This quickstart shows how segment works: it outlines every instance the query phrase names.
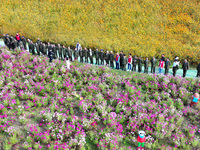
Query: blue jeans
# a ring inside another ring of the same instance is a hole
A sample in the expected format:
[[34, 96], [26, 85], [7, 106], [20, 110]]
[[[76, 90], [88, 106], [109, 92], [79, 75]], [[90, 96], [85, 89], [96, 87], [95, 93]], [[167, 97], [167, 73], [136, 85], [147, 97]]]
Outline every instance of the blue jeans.
[[162, 74], [163, 68], [159, 67], [159, 74]]
[[128, 63], [128, 70], [131, 70], [131, 64]]
[[119, 69], [119, 62], [116, 62], [116, 69]]

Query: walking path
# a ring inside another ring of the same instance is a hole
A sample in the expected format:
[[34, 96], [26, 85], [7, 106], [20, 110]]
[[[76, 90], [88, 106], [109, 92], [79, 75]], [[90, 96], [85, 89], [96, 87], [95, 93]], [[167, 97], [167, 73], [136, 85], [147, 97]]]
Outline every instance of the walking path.
[[[188, 70], [186, 76], [187, 77], [191, 77], [189, 78], [193, 77], [192, 78], [196, 77], [197, 73], [197, 70]], [[176, 76], [182, 76], [183, 74], [183, 70], [182, 69], [178, 69]], [[4, 40], [0, 39], [0, 44], [1, 46], [5, 46], [3, 41]], [[172, 73], [172, 69], [169, 69], [169, 75], [172, 75], [173, 71]], [[156, 74], [160, 73], [159, 72], [159, 70], [157, 67], [156, 69]], [[142, 68], [142, 72], [144, 72], [144, 65]], [[93, 61], [95, 64], [96, 62], [95, 57]], [[149, 67], [149, 72], [150, 74], [151, 67]], [[79, 63], [80, 61], [80, 56], [78, 59]], [[115, 63], [114, 63], [114, 68], [116, 68], [115, 64], [116, 65]], [[138, 68], [135, 70], [138, 71]], [[128, 70], [128, 66], [127, 64], [127, 68]], [[90, 61], [88, 58], [89, 62], [90, 62]], [[164, 74], [164, 69], [163, 72]], [[28, 49], [28, 46], [27, 47]]]

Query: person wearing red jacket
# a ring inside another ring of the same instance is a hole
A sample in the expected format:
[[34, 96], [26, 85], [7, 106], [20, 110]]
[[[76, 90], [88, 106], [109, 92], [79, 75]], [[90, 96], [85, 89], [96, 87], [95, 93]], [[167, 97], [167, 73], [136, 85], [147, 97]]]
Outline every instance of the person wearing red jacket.
[[137, 139], [138, 143], [138, 147], [139, 149], [142, 144], [142, 149], [140, 150], [144, 149], [144, 144], [146, 140], [145, 137], [145, 132], [141, 130], [140, 132], [139, 130], [139, 134]]
[[16, 34], [16, 39], [18, 42], [19, 43], [21, 39], [20, 40], [20, 36], [17, 32]]
[[161, 59], [159, 63], [159, 74], [163, 74], [162, 73], [164, 66], [164, 61]]

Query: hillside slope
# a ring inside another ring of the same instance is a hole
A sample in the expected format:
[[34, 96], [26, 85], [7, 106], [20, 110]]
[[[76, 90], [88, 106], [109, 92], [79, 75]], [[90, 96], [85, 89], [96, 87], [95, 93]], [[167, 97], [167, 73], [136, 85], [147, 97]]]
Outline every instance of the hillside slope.
[[23, 52], [18, 50], [13, 52], [1, 47], [1, 53], [0, 58], [0, 138], [2, 149], [22, 149], [22, 147], [26, 149], [40, 149], [44, 150], [48, 147], [49, 150], [58, 149], [86, 150], [131, 149], [135, 149], [137, 142], [138, 131], [143, 129], [146, 133], [146, 141], [145, 145], [146, 149], [153, 150], [161, 149], [166, 150], [174, 148], [178, 150], [188, 149], [192, 150], [200, 148], [200, 121], [200, 104], [191, 108], [189, 106], [193, 92], [200, 92], [200, 79], [187, 79], [155, 75], [150, 75], [135, 73], [128, 77], [115, 75], [106, 67], [95, 67], [89, 64], [78, 66], [75, 62], [68, 71], [65, 67], [65, 63], [57, 60], [50, 64], [47, 59], [41, 56], [33, 56], [27, 52]]

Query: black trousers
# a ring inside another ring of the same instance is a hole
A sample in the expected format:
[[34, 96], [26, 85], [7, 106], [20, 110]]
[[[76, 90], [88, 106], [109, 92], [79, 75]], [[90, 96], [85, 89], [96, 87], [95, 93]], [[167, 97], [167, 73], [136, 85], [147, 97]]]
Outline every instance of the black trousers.
[[200, 77], [200, 70], [198, 71], [197, 72], [197, 76], [195, 77]]
[[154, 75], [155, 71], [155, 67], [151, 67], [151, 73], [153, 73]]
[[85, 57], [85, 62], [88, 63], [88, 57]]
[[165, 75], [168, 75], [169, 71], [170, 70], [165, 68]]
[[101, 65], [104, 65], [104, 59], [101, 59]]
[[142, 67], [138, 67], [138, 72], [140, 73], [142, 71]]
[[49, 62], [52, 62], [53, 58], [51, 57], [49, 57]]
[[173, 76], [175, 77], [176, 76], [177, 68], [178, 67], [173, 67]]
[[110, 61], [110, 67], [113, 68], [114, 68], [114, 64], [113, 61]]
[[120, 69], [124, 70], [123, 69], [123, 65], [122, 62], [118, 63], [120, 64]]
[[109, 60], [106, 60], [106, 65], [110, 66], [109, 65]]
[[69, 60], [72, 61], [73, 61], [72, 58], [72, 56], [69, 56]]
[[136, 69], [136, 65], [132, 64], [132, 71], [134, 71], [135, 73]]
[[187, 72], [187, 70], [183, 69], [183, 77], [185, 77]]
[[90, 57], [90, 64], [93, 64], [93, 57]]
[[96, 58], [96, 66], [98, 64], [99, 66], [99, 58]]
[[80, 62], [83, 63], [83, 56], [80, 57]]
[[148, 67], [146, 68], [144, 68], [144, 73], [147, 73], [148, 75]]

